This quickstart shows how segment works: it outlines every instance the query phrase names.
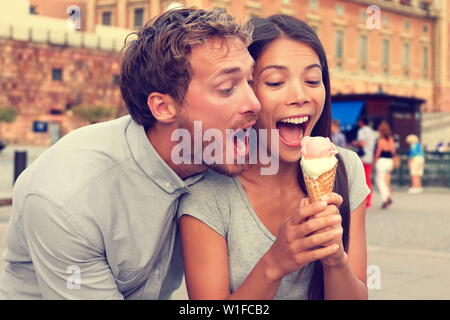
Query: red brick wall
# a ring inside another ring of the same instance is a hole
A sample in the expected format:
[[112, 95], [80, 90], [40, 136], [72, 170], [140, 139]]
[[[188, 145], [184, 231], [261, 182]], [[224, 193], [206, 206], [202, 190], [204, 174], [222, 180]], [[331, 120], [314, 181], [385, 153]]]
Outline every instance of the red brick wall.
[[[5, 39], [0, 39], [0, 106], [11, 106], [17, 109], [19, 113], [16, 123], [10, 124], [0, 124], [0, 137], [7, 140], [17, 143], [47, 144], [50, 140], [48, 134], [33, 133], [31, 129], [33, 120], [51, 121], [60, 123], [63, 135], [83, 123], [66, 113], [71, 105], [100, 105], [117, 108], [124, 108], [118, 85], [113, 83], [113, 75], [119, 75], [119, 53], [114, 52], [50, 45], [43, 43], [35, 43]], [[56, 81], [52, 79], [52, 68], [62, 68], [62, 81]], [[51, 110], [59, 110], [62, 115], [51, 115]]]

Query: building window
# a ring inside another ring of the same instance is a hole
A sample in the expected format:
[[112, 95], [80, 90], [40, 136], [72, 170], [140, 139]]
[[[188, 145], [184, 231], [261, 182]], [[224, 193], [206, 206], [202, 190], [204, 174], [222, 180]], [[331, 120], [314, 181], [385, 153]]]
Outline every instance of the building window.
[[431, 2], [427, 1], [421, 1], [419, 5], [422, 10], [429, 11], [430, 9]]
[[110, 11], [104, 11], [102, 14], [102, 25], [105, 25], [110, 26], [111, 24], [112, 12]]
[[337, 4], [336, 7], [336, 12], [337, 16], [343, 16], [345, 11], [345, 9], [343, 5], [341, 4]]
[[428, 25], [424, 25], [422, 31], [423, 29], [423, 33], [428, 33]]
[[134, 10], [134, 27], [141, 27], [143, 25], [144, 15], [144, 10], [143, 8], [139, 8]]
[[120, 83], [120, 76], [117, 74], [113, 74], [112, 79], [113, 86], [114, 85], [119, 85]]
[[310, 10], [315, 11], [317, 11], [319, 6], [319, 4], [318, 0], [310, 0], [309, 2], [309, 6]]
[[367, 19], [367, 15], [365, 10], [360, 10], [359, 14], [359, 18], [361, 22], [365, 22]]
[[409, 30], [410, 24], [409, 20], [405, 20], [403, 26], [404, 30], [407, 31]]
[[290, 0], [282, 0], [282, 4], [288, 6], [290, 5]]
[[337, 59], [341, 59], [343, 58], [344, 40], [344, 32], [341, 30], [336, 30], [336, 41], [335, 52], [335, 56]]
[[382, 60], [383, 72], [388, 75], [389, 58], [390, 45], [390, 41], [387, 39], [383, 39], [382, 46]]
[[429, 57], [428, 47], [423, 47], [422, 52], [422, 59], [423, 77], [426, 79], [428, 79]]
[[402, 55], [403, 67], [404, 75], [407, 76], [409, 75], [410, 56], [410, 44], [408, 43], [404, 43], [403, 46], [403, 51]]
[[62, 69], [58, 68], [53, 68], [52, 71], [52, 80], [58, 81], [62, 81]]
[[32, 15], [38, 15], [39, 13], [39, 7], [36, 5], [30, 5], [30, 8], [29, 13]]
[[360, 35], [359, 40], [359, 46], [360, 50], [359, 51], [359, 59], [361, 66], [361, 67], [364, 71], [366, 69], [367, 57], [367, 35]]
[[384, 14], [383, 17], [383, 27], [388, 27], [390, 24], [390, 20], [388, 15]]

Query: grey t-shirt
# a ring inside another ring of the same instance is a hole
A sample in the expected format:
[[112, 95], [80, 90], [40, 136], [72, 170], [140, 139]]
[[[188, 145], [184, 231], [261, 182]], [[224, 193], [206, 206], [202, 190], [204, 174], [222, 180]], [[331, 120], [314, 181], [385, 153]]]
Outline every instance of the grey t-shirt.
[[[260, 259], [271, 247], [276, 238], [265, 226], [254, 211], [238, 179], [225, 176], [209, 170], [199, 182], [190, 188], [190, 193], [182, 196], [178, 209], [178, 217], [187, 214], [197, 218], [213, 229], [226, 239], [228, 247], [228, 253], [230, 276], [230, 288], [232, 292], [237, 290]], [[355, 152], [343, 148], [338, 148], [347, 171], [349, 186], [349, 199], [351, 213], [358, 207], [370, 192], [365, 180], [363, 164]], [[295, 272], [283, 278], [274, 299], [307, 299], [308, 286], [313, 270], [313, 264], [309, 264], [300, 272]]]

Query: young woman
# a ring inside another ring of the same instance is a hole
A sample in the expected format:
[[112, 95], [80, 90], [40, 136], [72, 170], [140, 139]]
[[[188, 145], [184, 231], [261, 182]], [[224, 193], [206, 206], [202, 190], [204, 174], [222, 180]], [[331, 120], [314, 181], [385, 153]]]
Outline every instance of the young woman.
[[[254, 20], [254, 43], [248, 48], [256, 62], [253, 86], [262, 108], [254, 129], [279, 129], [279, 172], [274, 175], [260, 175], [261, 165], [254, 165], [238, 177], [227, 177], [210, 171], [191, 189], [191, 193], [180, 202], [178, 209], [184, 255], [186, 283], [190, 299], [367, 299], [366, 272], [365, 198], [370, 193], [365, 181], [362, 163], [354, 152], [339, 147], [339, 164], [334, 191], [322, 201], [309, 204], [299, 162], [301, 157], [300, 140], [305, 136], [330, 136], [331, 113], [330, 108], [330, 88], [328, 68], [323, 47], [312, 29], [302, 22], [290, 16], [276, 15], [268, 18]], [[271, 151], [272, 146], [268, 143], [267, 148]]]
[[391, 173], [393, 169], [393, 159], [396, 153], [394, 140], [391, 133], [389, 126], [386, 122], [381, 122], [378, 129], [380, 136], [377, 142], [375, 155], [374, 160], [376, 171], [376, 183], [381, 196], [382, 202], [382, 209], [386, 209], [392, 202], [392, 195], [390, 183], [391, 177]]

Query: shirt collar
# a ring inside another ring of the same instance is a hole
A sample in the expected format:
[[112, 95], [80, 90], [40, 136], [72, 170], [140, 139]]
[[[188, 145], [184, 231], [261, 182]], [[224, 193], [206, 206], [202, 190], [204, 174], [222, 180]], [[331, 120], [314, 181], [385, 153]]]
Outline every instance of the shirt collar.
[[189, 177], [184, 180], [179, 177], [167, 164], [156, 151], [146, 135], [144, 127], [133, 120], [132, 119], [126, 131], [126, 139], [133, 157], [138, 165], [144, 173], [164, 190], [169, 193], [173, 193], [176, 191], [180, 193], [189, 192], [187, 187], [199, 181], [203, 177], [204, 172], [199, 173]]

